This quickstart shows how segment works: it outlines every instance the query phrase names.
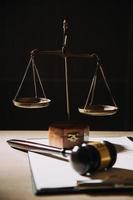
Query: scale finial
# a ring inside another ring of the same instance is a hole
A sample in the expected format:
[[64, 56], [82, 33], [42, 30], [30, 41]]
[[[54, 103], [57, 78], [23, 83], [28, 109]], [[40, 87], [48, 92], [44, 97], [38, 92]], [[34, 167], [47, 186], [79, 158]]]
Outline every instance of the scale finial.
[[66, 36], [67, 33], [66, 32], [68, 28], [68, 24], [65, 18], [63, 21], [63, 31]]
[[64, 54], [66, 46], [67, 42], [67, 36], [68, 24], [66, 20], [64, 18], [63, 25], [63, 42], [62, 51]]

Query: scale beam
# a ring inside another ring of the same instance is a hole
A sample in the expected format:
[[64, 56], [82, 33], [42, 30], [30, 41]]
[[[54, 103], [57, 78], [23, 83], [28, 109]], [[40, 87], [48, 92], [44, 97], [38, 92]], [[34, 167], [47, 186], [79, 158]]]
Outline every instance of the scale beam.
[[89, 53], [85, 53], [71, 52], [67, 51], [63, 52], [62, 50], [52, 50], [40, 51], [36, 49], [34, 50], [33, 51], [32, 49], [31, 54], [35, 56], [35, 55], [39, 54], [48, 55], [52, 55], [59, 56], [63, 58], [67, 57], [68, 58], [88, 58], [88, 59], [92, 58], [96, 58], [98, 56], [94, 53], [90, 54]]

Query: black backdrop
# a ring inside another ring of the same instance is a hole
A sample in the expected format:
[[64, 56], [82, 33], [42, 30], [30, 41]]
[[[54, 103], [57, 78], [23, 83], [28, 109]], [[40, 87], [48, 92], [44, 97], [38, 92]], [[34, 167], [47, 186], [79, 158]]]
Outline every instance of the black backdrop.
[[[14, 106], [12, 102], [18, 88], [29, 59], [30, 51], [36, 48], [40, 50], [60, 49], [62, 45], [62, 23], [65, 18], [68, 22], [69, 26], [68, 49], [72, 51], [95, 52], [99, 55], [106, 76], [114, 97], [119, 108], [119, 112], [115, 115], [106, 117], [90, 117], [79, 114], [77, 107], [84, 103], [89, 89], [89, 85], [94, 67], [91, 62], [87, 63], [82, 60], [70, 60], [68, 70], [69, 82], [71, 120], [82, 120], [87, 122], [92, 130], [133, 130], [133, 106], [132, 102], [133, 98], [132, 92], [133, 82], [132, 78], [133, 68], [133, 60], [132, 56], [133, 52], [132, 46], [133, 32], [133, 6], [132, 1], [91, 1], [87, 0], [65, 1], [53, 0], [11, 1], [5, 0], [0, 2], [0, 42], [1, 46], [0, 63], [0, 129], [7, 130], [40, 130], [46, 129], [51, 122], [61, 120], [67, 120], [66, 109], [64, 71], [63, 62], [60, 58], [39, 55], [37, 59], [38, 68], [45, 90], [47, 97], [52, 100], [50, 106], [46, 108], [33, 110], [27, 109], [21, 109]], [[24, 88], [25, 96], [31, 92], [32, 79], [29, 74], [26, 80]], [[101, 82], [99, 82], [98, 89], [97, 102], [102, 96], [106, 103], [107, 97], [101, 89]]]

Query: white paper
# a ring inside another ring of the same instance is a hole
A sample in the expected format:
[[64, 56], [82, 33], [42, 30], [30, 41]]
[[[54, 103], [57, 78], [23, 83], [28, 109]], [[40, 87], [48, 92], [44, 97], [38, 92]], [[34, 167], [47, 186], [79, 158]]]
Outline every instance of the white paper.
[[[133, 161], [132, 163], [133, 155], [133, 142], [131, 141], [126, 137], [117, 137], [119, 138], [112, 137], [114, 138], [108, 137], [110, 138], [91, 138], [91, 140], [98, 140], [96, 141], [106, 140], [111, 142], [115, 144], [118, 151], [117, 156], [117, 160], [115, 164], [112, 169], [105, 171], [95, 173], [90, 176], [85, 177], [80, 175], [75, 171], [74, 170], [71, 165], [70, 162], [58, 159], [43, 155], [31, 152], [28, 152], [31, 170], [32, 172], [33, 178], [37, 192], [43, 189], [47, 191], [47, 190], [51, 189], [70, 188], [70, 187], [74, 188], [80, 185], [81, 186], [87, 184], [87, 187], [91, 186], [95, 187], [104, 185], [103, 188], [107, 184], [113, 184], [114, 187], [118, 187], [122, 185], [125, 187], [125, 185], [129, 185], [133, 188]], [[36, 140], [36, 142], [44, 143], [47, 144], [47, 140], [43, 139], [45, 140]]]
[[79, 174], [75, 172], [70, 165], [71, 164], [67, 161], [57, 160], [59, 159], [49, 157], [44, 155], [36, 154], [38, 153], [29, 152], [29, 156], [30, 162], [32, 168], [33, 176], [34, 177], [37, 188], [58, 188], [69, 187], [73, 187], [77, 185], [77, 179], [82, 180], [84, 180], [83, 176], [77, 175]]

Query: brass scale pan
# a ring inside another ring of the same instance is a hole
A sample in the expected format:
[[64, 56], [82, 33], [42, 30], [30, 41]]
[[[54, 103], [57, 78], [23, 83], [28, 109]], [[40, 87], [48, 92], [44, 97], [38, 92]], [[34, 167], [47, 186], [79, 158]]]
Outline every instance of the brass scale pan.
[[46, 98], [42, 98], [28, 97], [24, 97], [22, 98], [18, 98], [14, 100], [13, 99], [13, 104], [18, 107], [23, 108], [29, 108], [27, 109], [31, 108], [31, 109], [35, 108], [39, 108], [48, 107], [51, 100]]
[[[118, 108], [117, 106], [103, 105], [89, 105], [85, 107], [87, 108], [78, 108], [78, 109], [81, 114], [84, 114], [94, 116], [106, 116], [115, 114], [117, 112]], [[40, 98], [32, 97], [24, 97], [22, 98], [18, 98], [13, 100], [13, 104], [18, 107], [25, 108], [41, 108], [49, 106], [49, 104], [51, 100], [46, 98], [44, 98], [38, 97]], [[90, 58], [94, 56], [86, 53], [74, 53], [68, 52], [64, 53], [64, 52], [60, 50], [56, 50], [54, 51], [39, 51], [39, 54], [44, 54], [55, 55], [63, 57], [72, 58]]]
[[103, 105], [89, 105], [87, 106], [85, 107], [87, 108], [78, 108], [79, 112], [83, 114], [94, 116], [107, 116], [111, 115], [116, 114], [117, 110], [118, 112], [118, 108], [117, 106]]

